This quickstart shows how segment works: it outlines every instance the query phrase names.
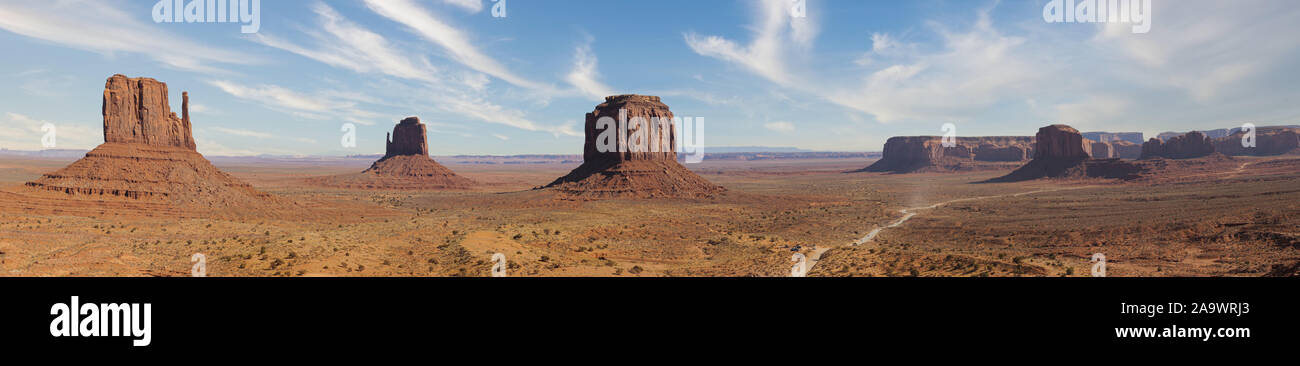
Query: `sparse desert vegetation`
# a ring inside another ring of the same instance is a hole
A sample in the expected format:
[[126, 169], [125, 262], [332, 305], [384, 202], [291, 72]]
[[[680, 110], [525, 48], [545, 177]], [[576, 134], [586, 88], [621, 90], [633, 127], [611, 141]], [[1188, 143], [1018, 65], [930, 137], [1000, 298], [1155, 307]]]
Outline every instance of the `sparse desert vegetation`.
[[[712, 198], [578, 200], [532, 189], [575, 167], [575, 163], [455, 165], [451, 168], [483, 185], [471, 191], [379, 191], [315, 188], [298, 184], [305, 177], [354, 172], [370, 162], [301, 165], [253, 160], [217, 165], [258, 189], [296, 203], [293, 215], [229, 214], [216, 217], [176, 217], [136, 212], [52, 212], [0, 205], [0, 276], [189, 276], [192, 253], [205, 253], [209, 276], [489, 276], [494, 252], [507, 255], [509, 276], [788, 276], [791, 253], [828, 249], [808, 273], [813, 276], [1089, 276], [1091, 253], [1105, 252], [1111, 276], [1261, 276], [1300, 260], [1300, 187], [1300, 159], [1285, 157], [1237, 159], [1226, 168], [1200, 168], [1178, 179], [1136, 183], [1084, 180], [1039, 180], [1015, 183], [975, 183], [1007, 173], [1003, 171], [911, 174], [846, 173], [871, 163], [865, 159], [714, 161], [688, 167], [728, 191]], [[0, 159], [0, 182], [13, 187], [61, 164], [45, 159]], [[881, 231], [873, 241], [857, 246], [850, 245], [873, 229], [900, 219], [898, 210], [957, 199], [993, 196], [999, 198], [966, 200], [920, 211], [904, 225]]]

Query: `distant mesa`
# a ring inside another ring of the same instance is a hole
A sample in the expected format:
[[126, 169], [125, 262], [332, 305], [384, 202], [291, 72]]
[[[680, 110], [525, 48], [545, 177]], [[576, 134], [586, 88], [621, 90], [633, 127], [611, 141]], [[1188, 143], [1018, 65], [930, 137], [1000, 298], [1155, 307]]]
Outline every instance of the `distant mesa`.
[[1156, 138], [1162, 141], [1168, 141], [1176, 137], [1185, 135], [1191, 132], [1199, 132], [1205, 136], [1211, 138], [1220, 138], [1225, 137], [1239, 130], [1239, 128], [1224, 128], [1220, 129], [1216, 129], [1184, 132], [1163, 132], [1157, 135]]
[[1086, 139], [1098, 142], [1112, 143], [1116, 141], [1126, 141], [1135, 145], [1139, 145], [1145, 142], [1143, 132], [1083, 132], [1082, 136]]
[[1090, 145], [1090, 153], [1092, 158], [1097, 159], [1108, 159], [1117, 157], [1114, 145], [1110, 143], [1097, 141], [1089, 141]]
[[1142, 145], [1142, 159], [1148, 159], [1156, 158], [1185, 159], [1203, 157], [1215, 153], [1215, 148], [1210, 137], [1198, 131], [1193, 131], [1183, 135], [1173, 137], [1166, 141], [1162, 141], [1155, 137]]
[[900, 173], [967, 170], [993, 167], [1004, 168], [1006, 164], [986, 164], [991, 163], [1024, 162], [1030, 160], [1034, 153], [1033, 137], [1015, 137], [1011, 136], [989, 137], [956, 137], [952, 147], [943, 147], [943, 138], [939, 136], [911, 136], [909, 137], [891, 137], [885, 144], [882, 158], [859, 172], [889, 172]]
[[417, 117], [408, 117], [399, 122], [386, 139], [386, 154], [364, 171], [359, 173], [307, 179], [309, 183], [324, 186], [344, 188], [391, 190], [418, 190], [469, 189], [475, 186], [475, 182], [467, 178], [460, 176], [434, 160], [428, 155], [427, 128]]
[[[885, 144], [882, 158], [870, 166], [854, 172], [886, 172], [901, 173], [962, 171], [1012, 168], [1020, 165], [1009, 166], [1005, 163], [1025, 163], [1036, 157], [1038, 144], [1037, 136], [955, 137], [954, 146], [944, 147], [940, 136], [891, 137]], [[1142, 132], [1092, 132], [1080, 133], [1076, 131], [1071, 135], [1079, 135], [1082, 140], [1088, 142], [1078, 149], [1097, 159], [1138, 159], [1141, 155]], [[1061, 146], [1048, 144], [1044, 148], [1055, 149]], [[1071, 151], [1078, 157], [1082, 157], [1078, 151]], [[1072, 142], [1063, 142], [1067, 145], [1074, 146]]]
[[1130, 142], [1126, 140], [1121, 140], [1117, 141], [1109, 142], [1113, 154], [1112, 158], [1131, 159], [1137, 159], [1141, 158], [1142, 144]]
[[1034, 159], [1005, 176], [989, 180], [989, 182], [1009, 182], [1048, 178], [1094, 178], [1135, 179], [1148, 169], [1143, 166], [1115, 158], [1093, 159], [1093, 142], [1086, 139], [1075, 129], [1067, 125], [1057, 124], [1040, 128], [1035, 137], [1036, 143]]
[[1214, 139], [1213, 143], [1215, 151], [1228, 155], [1236, 156], [1240, 155], [1265, 156], [1287, 154], [1300, 154], [1300, 127], [1288, 126], [1275, 126], [1271, 127], [1258, 127], [1255, 132], [1255, 147], [1245, 147], [1242, 143], [1246, 132], [1238, 130], [1229, 135], [1222, 138]]
[[102, 111], [105, 142], [86, 154], [83, 158], [58, 171], [46, 174], [34, 181], [26, 183], [24, 191], [8, 193], [23, 196], [16, 199], [17, 205], [32, 205], [54, 210], [74, 211], [88, 209], [135, 209], [151, 214], [167, 214], [178, 209], [185, 210], [259, 206], [278, 201], [275, 197], [256, 190], [249, 185], [216, 168], [196, 150], [188, 108], [188, 93], [182, 93], [182, 116], [178, 116], [170, 110], [167, 85], [151, 78], [131, 78], [115, 74], [107, 80], [103, 95]]
[[658, 96], [632, 95], [609, 96], [590, 113], [586, 114], [583, 163], [566, 175], [541, 188], [580, 198], [656, 198], [673, 197], [700, 198], [711, 197], [726, 190], [713, 184], [678, 163], [676, 151], [677, 132], [672, 122], [673, 114]]
[[[1240, 127], [1186, 132], [1188, 133], [1168, 132], [1163, 133], [1145, 143], [1143, 157], [1147, 159], [1161, 158], [1172, 159], [1184, 159], [1208, 156], [1215, 152], [1230, 156], [1266, 156], [1288, 154], [1300, 154], [1300, 126], [1288, 125], [1284, 126], [1260, 126], [1255, 128], [1255, 147], [1242, 146], [1247, 133]], [[1209, 140], [1208, 146], [1204, 141]]]

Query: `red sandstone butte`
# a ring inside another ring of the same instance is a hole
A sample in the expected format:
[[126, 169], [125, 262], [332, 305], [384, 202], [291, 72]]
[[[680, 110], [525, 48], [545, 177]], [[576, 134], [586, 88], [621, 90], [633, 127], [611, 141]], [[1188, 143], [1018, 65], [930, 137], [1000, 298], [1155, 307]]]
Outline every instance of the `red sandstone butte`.
[[1036, 135], [1035, 159], [1086, 159], [1091, 157], [1091, 146], [1085, 143], [1081, 133], [1068, 125], [1057, 124], [1041, 128]]
[[249, 185], [216, 168], [196, 150], [188, 113], [188, 93], [183, 93], [182, 109], [183, 117], [178, 117], [170, 111], [167, 84], [148, 78], [131, 78], [115, 74], [106, 81], [102, 108], [105, 142], [86, 154], [84, 158], [26, 184], [20, 201], [36, 206], [73, 212], [83, 209], [126, 209], [165, 215], [198, 209], [246, 207], [276, 202], [274, 197], [256, 190]]
[[183, 118], [179, 118], [169, 109], [167, 85], [152, 78], [131, 78], [118, 74], [109, 78], [105, 85], [102, 108], [105, 143], [121, 143], [160, 146], [182, 147], [195, 150], [196, 146], [192, 136], [192, 129], [188, 114], [188, 93], [183, 93], [182, 110], [184, 114]]
[[630, 95], [610, 96], [592, 112], [586, 114], [585, 124], [584, 163], [577, 168], [542, 188], [581, 198], [606, 198], [619, 197], [642, 198], [682, 197], [702, 198], [709, 197], [726, 190], [707, 181], [677, 162], [676, 147], [677, 132], [672, 122], [673, 114], [658, 96]]
[[474, 181], [456, 174], [452, 171], [434, 160], [428, 155], [427, 128], [417, 117], [408, 117], [399, 122], [386, 139], [386, 153], [381, 159], [373, 163], [371, 167], [360, 173], [308, 179], [308, 183], [341, 188], [411, 190], [467, 189], [475, 185]]
[[1280, 126], [1258, 127], [1255, 132], [1255, 147], [1242, 146], [1246, 132], [1238, 131], [1225, 137], [1214, 139], [1213, 143], [1215, 151], [1230, 155], [1249, 155], [1262, 156], [1286, 154], [1300, 154], [1300, 129], [1296, 128]]
[[1207, 156], [1215, 152], [1215, 148], [1211, 139], [1203, 133], [1197, 131], [1193, 131], [1186, 134], [1174, 137], [1166, 141], [1154, 138], [1143, 144], [1142, 153], [1142, 159], [1160, 158], [1179, 159], [1186, 159]]
[[1109, 178], [1130, 180], [1138, 178], [1147, 168], [1139, 165], [1113, 158], [1092, 160], [1092, 141], [1086, 139], [1075, 129], [1066, 125], [1058, 124], [1040, 128], [1036, 136], [1035, 158], [1023, 166], [1005, 176], [989, 180], [989, 182], [1010, 182], [1046, 178]]

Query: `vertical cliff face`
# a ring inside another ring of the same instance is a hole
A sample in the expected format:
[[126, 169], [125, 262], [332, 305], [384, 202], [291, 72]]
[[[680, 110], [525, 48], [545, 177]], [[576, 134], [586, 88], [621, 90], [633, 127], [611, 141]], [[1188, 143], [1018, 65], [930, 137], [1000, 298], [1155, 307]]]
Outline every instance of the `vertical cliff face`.
[[170, 110], [167, 85], [151, 78], [129, 78], [119, 74], [111, 77], [106, 81], [102, 107], [105, 143], [122, 143], [185, 148], [195, 150], [195, 143], [192, 136], [192, 130], [188, 114], [188, 93], [183, 94], [182, 112], [185, 118], [179, 118]]
[[897, 172], [901, 173], [925, 170], [952, 170], [961, 167], [971, 167], [977, 162], [1026, 162], [1033, 152], [1033, 141], [1032, 137], [1001, 136], [979, 137], [956, 137], [953, 146], [945, 147], [941, 136], [906, 136], [888, 138], [884, 147], [881, 160], [862, 170], [870, 172]]
[[1285, 127], [1258, 127], [1256, 133], [1255, 147], [1243, 147], [1242, 142], [1245, 135], [1241, 130], [1230, 135], [1213, 140], [1214, 150], [1229, 155], [1254, 155], [1258, 156], [1275, 155], [1290, 153], [1300, 153], [1300, 129]]
[[385, 157], [401, 156], [406, 155], [428, 155], [427, 132], [426, 125], [420, 122], [419, 117], [408, 117], [399, 122], [394, 128], [394, 130], [389, 136], [387, 140]]
[[1091, 157], [1095, 159], [1105, 159], [1116, 158], [1115, 150], [1112, 144], [1105, 142], [1095, 141], [1091, 143]]
[[[1094, 142], [1084, 138], [1077, 130], [1069, 126], [1059, 124], [1040, 128], [1036, 136], [1035, 158], [1006, 176], [993, 179], [989, 182], [1008, 182], [1047, 178], [1105, 178], [1134, 179], [1146, 169], [1132, 163], [1113, 158], [1112, 144], [1103, 143], [1098, 147], [1107, 150], [1103, 153], [1094, 151]], [[1094, 153], [1105, 155], [1108, 159], [1092, 160]]]
[[372, 164], [370, 168], [360, 173], [323, 177], [308, 179], [309, 183], [325, 186], [346, 188], [369, 189], [423, 190], [470, 189], [477, 183], [469, 179], [461, 176], [435, 161], [428, 155], [427, 128], [417, 117], [408, 117], [397, 123], [386, 139], [386, 155]]
[[1215, 148], [1211, 138], [1200, 132], [1194, 131], [1183, 135], [1170, 138], [1168, 141], [1162, 141], [1154, 138], [1144, 143], [1142, 150], [1142, 158], [1146, 159], [1159, 157], [1173, 159], [1186, 159], [1207, 156], [1215, 152]]
[[676, 130], [672, 121], [673, 115], [669, 108], [656, 96], [634, 95], [607, 96], [604, 103], [597, 105], [594, 111], [586, 114], [585, 123], [584, 161], [605, 164], [611, 164], [622, 161], [637, 160], [676, 162]]
[[[219, 170], [196, 151], [188, 111], [188, 93], [182, 93], [182, 118], [169, 110], [167, 85], [151, 78], [131, 78], [115, 74], [106, 81], [102, 107], [105, 143], [88, 152], [85, 157], [65, 167], [26, 184], [38, 198], [58, 198], [51, 204], [74, 211], [86, 207], [102, 207], [110, 209], [144, 209], [146, 214], [178, 214], [177, 208], [205, 210], [215, 208], [258, 207], [278, 200]], [[148, 205], [165, 204], [151, 207], [135, 201], [151, 201]]]
[[1075, 129], [1066, 125], [1059, 124], [1040, 128], [1036, 136], [1035, 159], [1086, 159], [1091, 157], [1089, 144], [1085, 144], [1082, 135]]
[[585, 199], [616, 198], [659, 198], [678, 197], [701, 198], [724, 192], [724, 188], [714, 185], [677, 162], [675, 139], [677, 132], [672, 122], [672, 111], [656, 96], [632, 95], [609, 96], [592, 112], [586, 114], [584, 150], [584, 162], [579, 167], [542, 188]]
[[1126, 140], [1112, 141], [1110, 144], [1113, 151], [1112, 157], [1126, 159], [1140, 159], [1142, 152], [1142, 145], [1130, 142]]
[[1085, 139], [1094, 140], [1092, 141], [1112, 143], [1118, 141], [1126, 141], [1135, 144], [1140, 144], [1144, 142], [1143, 133], [1139, 132], [1083, 132], [1082, 134]]

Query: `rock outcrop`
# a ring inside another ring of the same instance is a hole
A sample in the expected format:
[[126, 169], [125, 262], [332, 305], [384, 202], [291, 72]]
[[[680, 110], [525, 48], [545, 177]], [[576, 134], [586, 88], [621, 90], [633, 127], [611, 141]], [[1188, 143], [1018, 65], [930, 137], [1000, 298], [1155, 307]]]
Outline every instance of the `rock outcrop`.
[[387, 137], [385, 158], [402, 155], [428, 155], [427, 132], [427, 128], [425, 124], [421, 123], [418, 117], [408, 117], [399, 122], [394, 128], [394, 131]]
[[910, 137], [892, 137], [886, 141], [881, 159], [859, 171], [874, 172], [891, 172], [902, 173], [924, 171], [951, 171], [978, 167], [980, 162], [996, 163], [1001, 162], [1027, 162], [1033, 153], [1033, 137], [956, 137], [954, 146], [944, 147], [940, 136], [912, 136]]
[[[1210, 138], [1220, 138], [1225, 137], [1240, 130], [1239, 126], [1238, 128], [1228, 128], [1193, 131], [1194, 132], [1198, 132]], [[1185, 133], [1183, 132], [1162, 132], [1155, 137], [1162, 141], [1168, 141], [1176, 137], [1185, 135], [1190, 132]]]
[[196, 149], [188, 113], [188, 93], [183, 93], [182, 109], [184, 117], [179, 117], [169, 109], [167, 85], [152, 78], [131, 78], [118, 74], [107, 79], [103, 96], [102, 112], [105, 143], [117, 143], [186, 148], [190, 150]]
[[1067, 125], [1059, 124], [1041, 128], [1036, 135], [1035, 159], [1078, 160], [1090, 158], [1090, 145], [1084, 143], [1084, 138], [1077, 130]]
[[640, 198], [682, 197], [700, 198], [712, 196], [726, 190], [707, 181], [677, 162], [676, 141], [677, 132], [672, 121], [673, 114], [658, 96], [630, 95], [610, 96], [592, 112], [586, 114], [585, 124], [584, 161], [581, 165], [566, 175], [541, 188], [580, 198], [611, 198], [615, 197]]
[[1178, 159], [1186, 159], [1207, 156], [1215, 152], [1215, 148], [1211, 138], [1200, 132], [1194, 131], [1181, 136], [1175, 136], [1166, 141], [1158, 139], [1152, 139], [1143, 144], [1141, 159], [1161, 158]]
[[1243, 147], [1243, 142], [1245, 134], [1242, 130], [1221, 138], [1217, 138], [1212, 141], [1215, 151], [1234, 156], [1242, 155], [1261, 156], [1288, 154], [1300, 154], [1300, 128], [1284, 127], [1257, 127], [1255, 134], [1255, 147]]
[[1074, 128], [1059, 124], [1040, 128], [1036, 135], [1035, 158], [1023, 166], [1005, 176], [989, 180], [989, 182], [1008, 182], [1029, 180], [1043, 178], [1092, 178], [1135, 179], [1146, 169], [1141, 166], [1117, 159], [1092, 159], [1092, 142], [1086, 139]]
[[458, 175], [434, 160], [428, 155], [427, 128], [417, 117], [408, 117], [399, 122], [386, 139], [386, 153], [381, 159], [373, 163], [371, 167], [360, 173], [307, 179], [309, 183], [324, 186], [344, 188], [391, 190], [422, 190], [469, 189], [476, 184], [472, 180]]
[[1118, 141], [1109, 142], [1112, 152], [1113, 150], [1112, 157], [1124, 159], [1140, 159], [1142, 152], [1142, 145], [1130, 142], [1126, 140], [1120, 140]]
[[1105, 159], [1116, 158], [1116, 152], [1112, 144], [1105, 142], [1093, 141], [1091, 144], [1091, 157], [1095, 159]]
[[1086, 139], [1098, 142], [1112, 143], [1118, 141], [1126, 141], [1135, 144], [1140, 144], [1145, 141], [1142, 132], [1120, 132], [1116, 133], [1108, 132], [1085, 132], [1081, 135]]
[[[238, 207], [245, 208], [276, 202], [274, 197], [256, 190], [249, 185], [218, 169], [196, 151], [188, 114], [188, 93], [183, 93], [182, 109], [183, 117], [178, 117], [170, 111], [166, 84], [149, 78], [130, 78], [115, 74], [106, 83], [102, 108], [105, 142], [86, 154], [83, 158], [55, 172], [49, 173], [25, 185], [29, 203], [38, 201], [45, 206], [67, 207], [72, 212], [75, 207], [136, 208], [146, 214], [173, 214], [179, 209], [187, 210]], [[66, 201], [82, 201], [71, 205]], [[145, 203], [161, 204], [151, 206]]]

